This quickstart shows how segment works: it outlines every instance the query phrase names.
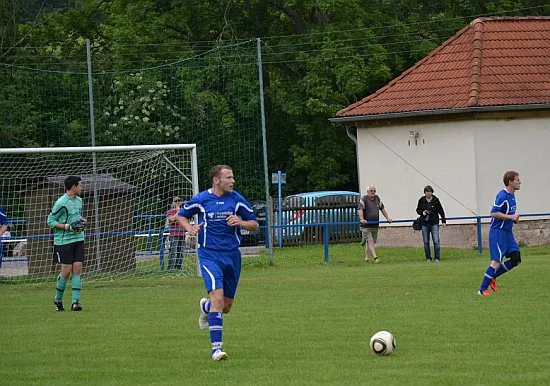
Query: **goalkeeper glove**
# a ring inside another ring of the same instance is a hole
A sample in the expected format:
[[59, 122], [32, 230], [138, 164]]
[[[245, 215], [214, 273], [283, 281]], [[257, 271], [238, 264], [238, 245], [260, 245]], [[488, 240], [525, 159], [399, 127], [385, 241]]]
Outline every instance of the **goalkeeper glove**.
[[81, 219], [75, 221], [70, 224], [67, 225], [69, 225], [67, 230], [68, 230], [74, 233], [78, 233], [82, 232], [86, 228], [87, 222], [85, 219], [81, 218]]

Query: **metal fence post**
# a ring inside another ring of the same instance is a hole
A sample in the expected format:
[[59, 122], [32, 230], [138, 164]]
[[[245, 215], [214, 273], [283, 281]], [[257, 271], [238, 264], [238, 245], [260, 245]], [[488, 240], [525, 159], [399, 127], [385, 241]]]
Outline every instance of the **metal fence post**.
[[324, 249], [324, 256], [325, 262], [327, 262], [328, 264], [329, 258], [328, 244], [329, 234], [328, 229], [329, 225], [327, 224], [325, 224], [323, 228]]
[[478, 253], [481, 254], [482, 252], [482, 234], [481, 217], [479, 216], [476, 217], [477, 227], [477, 235], [478, 249]]

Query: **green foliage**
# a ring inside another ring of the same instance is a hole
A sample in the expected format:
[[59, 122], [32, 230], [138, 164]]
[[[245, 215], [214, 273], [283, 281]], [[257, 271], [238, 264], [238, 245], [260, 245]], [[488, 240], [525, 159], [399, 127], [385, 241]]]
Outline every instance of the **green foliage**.
[[[235, 57], [223, 49], [201, 66], [170, 66], [177, 60], [215, 51], [217, 47], [261, 36], [264, 44], [262, 52], [268, 145], [269, 171], [283, 170], [289, 175], [286, 193], [319, 189], [358, 189], [354, 144], [347, 138], [344, 128], [330, 124], [328, 120], [339, 110], [367, 96], [420, 60], [476, 17], [492, 15], [501, 16], [550, 15], [550, 6], [543, 0], [460, 1], [412, 0], [366, 2], [358, 0], [269, 0], [239, 0], [228, 2], [194, 0], [182, 1], [148, 0], [47, 2], [33, 1], [7, 3], [6, 7], [0, 7], [0, 24], [4, 37], [0, 43], [0, 84], [4, 98], [0, 98], [0, 139], [7, 146], [89, 145], [86, 78], [72, 84], [64, 83], [49, 91], [47, 85], [55, 84], [51, 73], [40, 73], [32, 83], [37, 89], [30, 91], [23, 70], [4, 67], [15, 64], [52, 71], [72, 72], [71, 78], [86, 73], [85, 38], [92, 40], [93, 70], [105, 75], [94, 85], [104, 96], [98, 101], [98, 143], [164, 143], [172, 140], [204, 142], [203, 136], [219, 135], [220, 141], [235, 146], [235, 128], [252, 118], [259, 123], [257, 74], [252, 62], [256, 52], [237, 49]], [[163, 106], [147, 117], [140, 109], [145, 90], [154, 89], [157, 80], [167, 87], [167, 93], [154, 102]], [[232, 154], [199, 154], [201, 161], [210, 164], [215, 160], [239, 167], [245, 162], [242, 154]], [[134, 116], [126, 123], [115, 122], [113, 116], [116, 106], [122, 99], [126, 117]], [[261, 174], [247, 177], [246, 190], [259, 196], [261, 181], [255, 187], [252, 178], [264, 179]], [[200, 127], [202, 136], [188, 132], [190, 121]], [[129, 73], [142, 74], [142, 89]], [[261, 148], [261, 140], [254, 136], [251, 143]], [[147, 72], [142, 69], [170, 65]]]

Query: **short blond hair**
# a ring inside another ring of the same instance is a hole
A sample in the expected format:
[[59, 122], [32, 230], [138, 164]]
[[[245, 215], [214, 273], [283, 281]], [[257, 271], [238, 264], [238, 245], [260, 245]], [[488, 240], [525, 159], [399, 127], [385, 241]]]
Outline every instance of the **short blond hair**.
[[519, 173], [515, 171], [506, 171], [503, 177], [503, 182], [505, 186], [508, 186], [518, 175], [519, 177]]

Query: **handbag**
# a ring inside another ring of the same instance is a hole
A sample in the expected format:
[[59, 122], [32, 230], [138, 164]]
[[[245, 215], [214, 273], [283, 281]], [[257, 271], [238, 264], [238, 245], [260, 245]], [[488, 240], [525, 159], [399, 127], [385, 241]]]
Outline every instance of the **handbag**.
[[417, 219], [412, 222], [412, 226], [415, 231], [419, 231], [422, 230], [421, 218], [420, 215]]

